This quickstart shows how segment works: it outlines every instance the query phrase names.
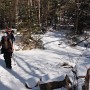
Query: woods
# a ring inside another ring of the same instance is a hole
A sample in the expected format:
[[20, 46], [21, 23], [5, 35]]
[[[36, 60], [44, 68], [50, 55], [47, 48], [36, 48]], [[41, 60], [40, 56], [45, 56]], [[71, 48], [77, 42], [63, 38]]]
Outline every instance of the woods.
[[[58, 90], [56, 89], [65, 90], [89, 90], [89, 86], [90, 58], [90, 6], [90, 0], [0, 0], [0, 35], [1, 43], [0, 41], [1, 46], [0, 63], [0, 69], [1, 73], [0, 78], [0, 88], [3, 90], [24, 90], [28, 89], [37, 90], [54, 90], [52, 89]], [[2, 53], [3, 49], [5, 51]]]
[[84, 30], [87, 30], [90, 26], [90, 1], [88, 0], [55, 0], [0, 0], [0, 29], [12, 28], [16, 28], [17, 30], [23, 32], [21, 31], [26, 30], [28, 35], [27, 38], [32, 39], [31, 34], [36, 34], [45, 33], [47, 31], [47, 27], [54, 27], [52, 28], [56, 30], [69, 29], [74, 34], [82, 35], [84, 32]]
[[59, 25], [64, 24], [73, 24], [75, 29], [77, 33], [82, 33], [85, 26], [85, 24], [87, 28], [87, 24], [89, 16], [90, 10], [89, 12], [90, 6], [90, 1], [88, 0], [59, 0], [27, 0], [1, 0], [0, 3], [0, 21], [1, 29], [4, 28], [8, 27], [21, 29], [22, 28], [27, 28], [33, 32], [35, 29], [35, 31], [39, 31], [41, 29], [40, 27], [46, 26], [44, 27], [50, 26], [54, 26], [55, 30], [58, 23]]

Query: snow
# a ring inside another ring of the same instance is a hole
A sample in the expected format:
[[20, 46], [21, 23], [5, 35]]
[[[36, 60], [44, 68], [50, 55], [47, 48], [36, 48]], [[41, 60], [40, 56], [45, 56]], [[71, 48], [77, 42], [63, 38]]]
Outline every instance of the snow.
[[26, 84], [28, 88], [32, 89], [33, 88], [40, 82], [39, 78], [35, 77], [30, 77], [30, 78], [26, 80]]
[[65, 75], [62, 75], [52, 79], [53, 78], [48, 78], [47, 80], [47, 75], [44, 76], [45, 79], [43, 80], [41, 80], [40, 84], [46, 83], [54, 81], [63, 81], [65, 79]]
[[87, 67], [84, 65], [78, 64], [77, 67], [77, 74], [78, 78], [80, 76], [86, 76], [87, 71]]
[[80, 78], [79, 80], [78, 78], [78, 89], [77, 87], [78, 90], [82, 90], [82, 85], [84, 85], [84, 78]]
[[[90, 61], [89, 54], [90, 56], [90, 51], [89, 47], [86, 51], [85, 47], [79, 46], [75, 47], [71, 47], [66, 43], [65, 38], [65, 33], [64, 35], [63, 31], [59, 32], [58, 31], [50, 32], [50, 31], [45, 34], [46, 35], [41, 35], [44, 45], [45, 49], [44, 50], [40, 49], [36, 49], [20, 51], [14, 51], [12, 59], [12, 68], [11, 70], [6, 68], [5, 65], [4, 59], [2, 53], [0, 56], [0, 89], [3, 90], [27, 90], [27, 88], [25, 86], [25, 82], [31, 78], [31, 77], [35, 77], [40, 79], [44, 82], [45, 82], [51, 79], [53, 80], [58, 77], [61, 77], [60, 80], [63, 80], [63, 76], [67, 74], [70, 78], [73, 83], [74, 78], [73, 75], [72, 68], [64, 68], [63, 63], [68, 63], [68, 65], [73, 67], [81, 65], [81, 66], [85, 65], [84, 70], [81, 68], [79, 68], [80, 73], [86, 73], [85, 69], [86, 71], [89, 67], [90, 65]], [[40, 88], [38, 87], [36, 87], [32, 86], [35, 87], [29, 90], [40, 90]], [[65, 90], [64, 86], [63, 88], [57, 89], [53, 89], [56, 90]], [[14, 48], [18, 49], [18, 46], [14, 45]], [[30, 84], [35, 84], [35, 82], [31, 82], [30, 80]], [[88, 54], [86, 53], [84, 52], [88, 52]], [[78, 90], [80, 90], [79, 88]]]

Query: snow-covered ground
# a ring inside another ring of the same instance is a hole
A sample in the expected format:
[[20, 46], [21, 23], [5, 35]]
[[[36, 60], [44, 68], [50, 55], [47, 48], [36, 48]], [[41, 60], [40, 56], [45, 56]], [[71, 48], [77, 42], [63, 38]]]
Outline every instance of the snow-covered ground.
[[[46, 76], [44, 75], [48, 76], [49, 79], [52, 79], [66, 74], [70, 76], [72, 81], [74, 80], [73, 77], [72, 68], [65, 68], [61, 65], [64, 63], [68, 63], [70, 66], [75, 67], [77, 64], [77, 66], [79, 69], [79, 73], [85, 73], [84, 75], [86, 74], [85, 70], [87, 70], [90, 65], [90, 51], [89, 47], [86, 51], [85, 47], [79, 46], [75, 47], [71, 47], [67, 44], [65, 42], [65, 34], [62, 33], [64, 32], [53, 31], [55, 32], [48, 32], [44, 35], [41, 36], [44, 38], [42, 38], [44, 45], [45, 49], [43, 50], [39, 49], [35, 49], [22, 51], [14, 51], [12, 61], [12, 68], [11, 70], [6, 68], [5, 65], [4, 58], [3, 60], [3, 55], [0, 55], [0, 90], [27, 90], [27, 87], [26, 89], [25, 84], [26, 80], [32, 77], [35, 77], [40, 78]], [[30, 89], [33, 90], [40, 90], [39, 87], [34, 87], [36, 88]], [[80, 67], [78, 66], [80, 65], [86, 67], [83, 69]], [[66, 89], [62, 89], [62, 90], [65, 90]], [[61, 89], [57, 89], [60, 90], [61, 90]], [[44, 79], [43, 81], [45, 81]]]

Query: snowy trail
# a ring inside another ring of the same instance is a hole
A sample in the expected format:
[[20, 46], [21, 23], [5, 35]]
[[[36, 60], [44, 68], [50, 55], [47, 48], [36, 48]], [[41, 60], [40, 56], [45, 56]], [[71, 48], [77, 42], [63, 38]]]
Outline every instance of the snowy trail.
[[[64, 38], [64, 35], [60, 33], [56, 32], [48, 32], [43, 38], [42, 40], [44, 41], [45, 49], [46, 50], [35, 49], [31, 50], [19, 51], [15, 51], [13, 56], [12, 63], [12, 70], [10, 70], [5, 67], [5, 63], [3, 57], [3, 55], [0, 55], [0, 86], [1, 90], [27, 90], [24, 85], [26, 80], [32, 76], [39, 77], [45, 74], [49, 74], [50, 76], [50, 78], [54, 78], [54, 77], [63, 75], [64, 74], [70, 74], [71, 68], [65, 68], [61, 67], [61, 65], [63, 62], [67, 62], [72, 66], [76, 66], [74, 65], [78, 62], [80, 64], [90, 64], [89, 58], [86, 58], [86, 56], [79, 56], [81, 55], [85, 52], [83, 51], [82, 53], [82, 47], [72, 48], [65, 44], [62, 38]], [[39, 90], [39, 88], [35, 88], [31, 90]], [[62, 44], [60, 45], [58, 45], [61, 40]], [[88, 52], [90, 52], [89, 50]], [[15, 58], [15, 62], [14, 60]]]

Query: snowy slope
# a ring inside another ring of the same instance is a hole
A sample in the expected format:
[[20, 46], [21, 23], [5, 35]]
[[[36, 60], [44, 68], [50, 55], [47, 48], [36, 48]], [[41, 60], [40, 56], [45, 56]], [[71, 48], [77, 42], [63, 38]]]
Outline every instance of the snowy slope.
[[[67, 74], [73, 78], [72, 75], [71, 68], [65, 68], [61, 66], [64, 62], [66, 62], [73, 67], [76, 65], [81, 64], [85, 65], [87, 69], [90, 65], [90, 61], [88, 57], [85, 55], [87, 54], [86, 52], [90, 52], [90, 49], [87, 50], [89, 51], [86, 51], [84, 47], [79, 46], [71, 48], [71, 47], [67, 45], [69, 44], [65, 44], [65, 41], [63, 32], [59, 32], [55, 31], [57, 32], [48, 32], [44, 35], [41, 36], [43, 37], [42, 39], [44, 43], [45, 48], [44, 50], [36, 49], [21, 51], [15, 51], [13, 55], [12, 62], [12, 70], [10, 70], [5, 67], [5, 63], [3, 57], [3, 55], [0, 55], [0, 89], [3, 90], [27, 90], [27, 88], [25, 86], [25, 81], [31, 77], [35, 76], [36, 77], [40, 78], [44, 76], [45, 75], [49, 75], [49, 78], [52, 79], [59, 76]], [[31, 90], [41, 90], [37, 87], [36, 87]], [[83, 72], [82, 69], [81, 72]], [[59, 44], [61, 45], [58, 45]], [[89, 57], [89, 54], [88, 55]]]

